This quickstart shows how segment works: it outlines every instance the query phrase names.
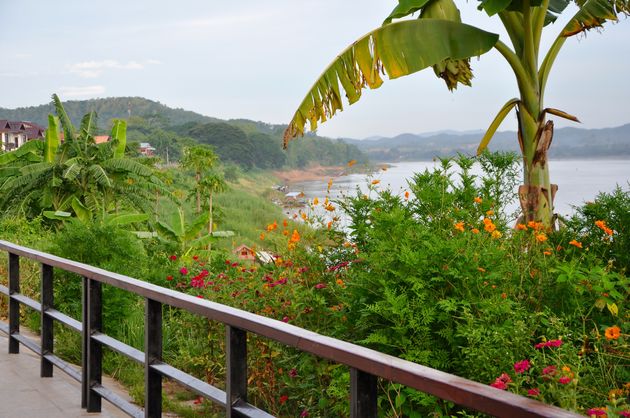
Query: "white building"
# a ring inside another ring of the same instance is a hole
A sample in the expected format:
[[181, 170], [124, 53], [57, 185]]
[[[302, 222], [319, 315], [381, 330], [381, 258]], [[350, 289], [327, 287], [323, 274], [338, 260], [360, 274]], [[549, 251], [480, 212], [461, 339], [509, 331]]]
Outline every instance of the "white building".
[[43, 138], [44, 136], [45, 128], [34, 123], [22, 121], [18, 121], [0, 120], [0, 150], [5, 151], [12, 151], [18, 148], [28, 141], [34, 139]]

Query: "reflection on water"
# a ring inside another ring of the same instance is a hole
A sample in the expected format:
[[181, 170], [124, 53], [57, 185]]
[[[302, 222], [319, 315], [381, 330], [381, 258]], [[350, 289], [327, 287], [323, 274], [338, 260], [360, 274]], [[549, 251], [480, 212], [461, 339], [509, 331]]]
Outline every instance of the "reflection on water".
[[[630, 186], [630, 160], [553, 160], [549, 162], [552, 182], [558, 184], [559, 188], [555, 201], [555, 212], [566, 216], [573, 212], [573, 206], [578, 206], [587, 201], [593, 200], [599, 192], [610, 192], [618, 185], [627, 190]], [[428, 162], [412, 162], [394, 163], [385, 171], [380, 170], [371, 178], [380, 180], [379, 189], [388, 188], [395, 193], [403, 193], [408, 187], [407, 181], [416, 173], [435, 169], [440, 162]], [[354, 194], [358, 186], [364, 193], [370, 180], [363, 174], [355, 174], [335, 178], [330, 193], [330, 199], [338, 198], [345, 194]], [[292, 191], [303, 191], [308, 199], [318, 197], [322, 201], [326, 194], [328, 178], [317, 181], [305, 182], [292, 186]], [[472, 174], [481, 174], [481, 168], [477, 165], [472, 169]]]

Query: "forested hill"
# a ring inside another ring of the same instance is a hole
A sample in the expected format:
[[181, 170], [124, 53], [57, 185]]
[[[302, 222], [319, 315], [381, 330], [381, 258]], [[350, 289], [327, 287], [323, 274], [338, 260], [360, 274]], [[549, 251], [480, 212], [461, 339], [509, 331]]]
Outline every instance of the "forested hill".
[[[348, 143], [358, 146], [371, 160], [387, 162], [431, 160], [437, 156], [442, 157], [455, 155], [461, 153], [470, 155], [475, 153], [484, 132], [458, 132], [448, 131], [428, 134], [402, 134], [391, 138], [379, 137], [372, 139], [359, 140], [353, 139], [343, 139]], [[549, 152], [551, 158], [630, 158], [630, 123], [619, 127], [599, 129], [584, 129], [572, 127], [556, 129], [554, 133], [553, 142]], [[516, 132], [506, 131], [496, 133], [490, 144], [489, 149], [493, 151], [502, 150], [518, 151]]]
[[[244, 119], [223, 120], [182, 109], [173, 109], [161, 103], [138, 97], [111, 98], [64, 102], [64, 107], [75, 126], [79, 126], [81, 118], [90, 111], [96, 111], [101, 133], [108, 133], [113, 118], [127, 119], [128, 123], [127, 137], [130, 143], [149, 142], [156, 150], [156, 154], [164, 160], [169, 162], [176, 161], [180, 156], [184, 147], [200, 143], [212, 146], [223, 162], [235, 164], [245, 169], [250, 169], [256, 167], [264, 169], [276, 169], [284, 167], [301, 168], [313, 163], [324, 165], [344, 165], [350, 160], [356, 160], [360, 163], [365, 163], [369, 160], [356, 146], [345, 142], [311, 135], [302, 140], [292, 142], [286, 152], [282, 150], [282, 136], [285, 126]], [[54, 107], [50, 104], [14, 109], [0, 108], [0, 119], [31, 121], [46, 126], [49, 114], [54, 114]]]
[[[209, 122], [218, 121], [218, 119], [202, 115], [188, 110], [171, 108], [158, 102], [139, 97], [116, 97], [96, 99], [63, 101], [64, 107], [75, 126], [79, 124], [82, 116], [91, 111], [95, 111], [103, 125], [114, 118], [121, 118], [126, 119], [130, 116], [139, 116], [145, 118], [150, 116], [159, 117], [170, 125], [176, 125], [191, 122]], [[54, 108], [51, 103], [41, 105], [12, 109], [0, 108], [0, 119], [23, 120], [34, 122], [46, 126], [48, 115], [54, 113]]]

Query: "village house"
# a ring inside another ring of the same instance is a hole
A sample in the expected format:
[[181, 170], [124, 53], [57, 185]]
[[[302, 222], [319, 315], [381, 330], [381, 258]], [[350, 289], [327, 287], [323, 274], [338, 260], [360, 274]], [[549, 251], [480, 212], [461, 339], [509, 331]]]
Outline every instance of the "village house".
[[150, 143], [145, 142], [141, 142], [139, 146], [139, 153], [142, 155], [149, 157], [154, 156], [154, 154], [156, 150]]
[[0, 120], [0, 149], [3, 151], [12, 151], [18, 148], [28, 141], [34, 139], [39, 139], [44, 137], [45, 128], [32, 122], [22, 121], [18, 121]]

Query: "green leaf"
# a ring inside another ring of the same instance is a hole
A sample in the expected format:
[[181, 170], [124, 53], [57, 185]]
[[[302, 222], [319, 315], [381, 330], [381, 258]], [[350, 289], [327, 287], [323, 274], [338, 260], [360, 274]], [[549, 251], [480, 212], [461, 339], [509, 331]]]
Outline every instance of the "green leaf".
[[383, 25], [390, 23], [393, 19], [397, 19], [405, 17], [419, 10], [427, 4], [431, 0], [399, 0], [397, 5], [386, 19], [384, 20]]
[[74, 127], [63, 106], [61, 101], [57, 95], [53, 93], [52, 98], [54, 107], [58, 117], [59, 117], [61, 125], [64, 131], [65, 139], [67, 141], [71, 141], [75, 140], [76, 136], [75, 132]]
[[114, 158], [120, 158], [124, 157], [126, 145], [126, 130], [127, 126], [126, 121], [117, 119], [115, 119], [110, 136], [115, 145]]
[[78, 199], [75, 196], [72, 200], [71, 205], [77, 217], [82, 223], [87, 224], [92, 221], [92, 215], [88, 208]]
[[81, 135], [85, 141], [88, 137], [92, 137], [96, 134], [97, 128], [97, 116], [96, 112], [92, 111], [82, 117], [80, 128]]
[[359, 99], [364, 87], [377, 88], [384, 82], [379, 74], [384, 73], [391, 79], [411, 74], [449, 59], [458, 60], [480, 55], [490, 50], [498, 42], [499, 36], [462, 23], [437, 19], [417, 19], [397, 22], [383, 26], [369, 33], [357, 41], [340, 54], [326, 69], [302, 101], [284, 133], [284, 144], [285, 148], [290, 140], [304, 133], [306, 121], [310, 121], [310, 130], [316, 130], [318, 122], [324, 122], [342, 108], [339, 86], [340, 82], [351, 103]]
[[579, 119], [576, 117], [563, 111], [557, 109], [551, 108], [545, 108], [542, 113], [547, 113], [570, 120], [576, 122], [580, 123]]
[[59, 127], [59, 118], [49, 114], [48, 119], [48, 127], [45, 133], [44, 161], [48, 163], [52, 163], [54, 162], [57, 150], [60, 144]]
[[509, 113], [521, 100], [514, 98], [508, 101], [499, 111], [492, 122], [484, 135], [481, 140], [477, 150], [477, 155], [481, 154], [485, 150], [495, 133], [498, 128], [505, 118]]
[[582, 0], [576, 3], [582, 7], [567, 24], [560, 35], [566, 37], [572, 36], [593, 28], [601, 27], [607, 21], [618, 21], [618, 14], [630, 14], [630, 1], [626, 0]]
[[45, 217], [49, 219], [61, 220], [65, 220], [71, 217], [72, 215], [71, 213], [63, 211], [43, 211], [44, 218]]

